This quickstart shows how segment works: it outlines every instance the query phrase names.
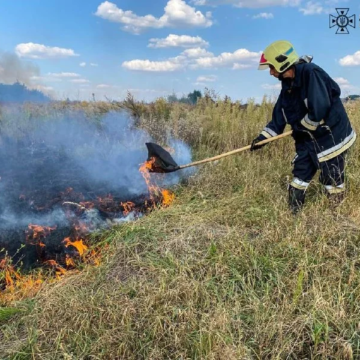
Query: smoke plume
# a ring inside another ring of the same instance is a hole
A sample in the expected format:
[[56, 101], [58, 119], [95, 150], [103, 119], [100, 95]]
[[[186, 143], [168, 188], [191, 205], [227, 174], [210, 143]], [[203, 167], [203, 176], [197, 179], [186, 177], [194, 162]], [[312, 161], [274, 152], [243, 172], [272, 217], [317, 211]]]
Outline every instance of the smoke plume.
[[[69, 207], [64, 208], [64, 199], [71, 202], [90, 201], [111, 195], [118, 203], [129, 201], [136, 202], [149, 197], [148, 189], [144, 179], [139, 170], [142, 163], [147, 160], [147, 151], [145, 143], [153, 141], [148, 133], [135, 127], [132, 121], [126, 113], [111, 112], [98, 119], [89, 120], [83, 112], [73, 112], [65, 116], [59, 116], [47, 121], [42, 119], [24, 119], [23, 114], [13, 114], [12, 121], [4, 123], [0, 129], [0, 245], [13, 252], [25, 239], [24, 233], [29, 224], [52, 227], [56, 226], [60, 234], [56, 235], [62, 239], [69, 234]], [[109, 225], [109, 219], [96, 209], [84, 212], [81, 220], [95, 230]], [[189, 175], [189, 171], [181, 170], [170, 174], [156, 174], [150, 175], [160, 187], [167, 188]], [[181, 141], [169, 138], [168, 143], [175, 151], [173, 158], [180, 164], [191, 162], [191, 153], [189, 147]], [[121, 216], [116, 222], [129, 220]]]
[[37, 77], [40, 75], [40, 71], [38, 67], [34, 64], [20, 59], [17, 55], [12, 53], [2, 52], [0, 55], [0, 83], [8, 84], [12, 84], [16, 82], [19, 82], [31, 88], [34, 84], [31, 77]]

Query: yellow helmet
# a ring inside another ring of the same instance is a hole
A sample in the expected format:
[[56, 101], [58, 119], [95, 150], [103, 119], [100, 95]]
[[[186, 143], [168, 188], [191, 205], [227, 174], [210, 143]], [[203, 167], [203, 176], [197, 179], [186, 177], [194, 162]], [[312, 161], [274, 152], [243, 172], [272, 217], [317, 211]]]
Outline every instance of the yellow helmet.
[[268, 69], [269, 65], [273, 65], [277, 72], [281, 73], [285, 71], [299, 59], [299, 57], [292, 44], [288, 41], [283, 40], [279, 40], [272, 43], [265, 49], [262, 55], [260, 60], [258, 69], [263, 70]]

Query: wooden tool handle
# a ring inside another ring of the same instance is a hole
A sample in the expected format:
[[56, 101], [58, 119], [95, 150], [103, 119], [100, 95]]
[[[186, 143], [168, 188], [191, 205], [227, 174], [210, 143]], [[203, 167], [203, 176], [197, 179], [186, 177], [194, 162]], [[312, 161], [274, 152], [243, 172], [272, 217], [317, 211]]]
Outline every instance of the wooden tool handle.
[[[179, 166], [179, 169], [181, 169], [213, 161], [241, 152], [247, 150], [251, 148], [251, 145], [247, 145], [247, 146], [227, 152], [213, 157], [194, 162], [184, 165]], [[257, 143], [256, 145], [260, 145], [268, 143], [279, 139], [288, 136], [292, 134], [292, 130], [289, 131], [284, 133], [270, 138]]]

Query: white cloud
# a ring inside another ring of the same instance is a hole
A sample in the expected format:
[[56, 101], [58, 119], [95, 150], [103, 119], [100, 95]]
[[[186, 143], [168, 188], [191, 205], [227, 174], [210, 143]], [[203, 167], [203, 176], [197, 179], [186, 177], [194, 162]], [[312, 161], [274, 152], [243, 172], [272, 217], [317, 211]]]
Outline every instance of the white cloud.
[[208, 68], [225, 67], [231, 67], [234, 69], [238, 69], [246, 67], [250, 67], [252, 63], [257, 62], [261, 56], [261, 52], [252, 52], [246, 49], [239, 49], [232, 53], [226, 52], [222, 53], [218, 56], [208, 57], [203, 57], [196, 60], [196, 64], [194, 67]]
[[53, 98], [55, 97], [54, 89], [53, 87], [41, 84], [31, 84], [33, 85], [28, 85], [28, 87], [29, 89], [41, 91], [41, 92], [50, 97]]
[[340, 88], [343, 97], [350, 94], [351, 93], [357, 93], [360, 91], [359, 87], [352, 85], [349, 80], [346, 79], [342, 77], [333, 78], [335, 79], [333, 80], [336, 81]]
[[281, 88], [281, 84], [280, 82], [276, 84], [262, 84], [261, 87], [266, 90], [280, 90]]
[[[88, 66], [87, 65], [87, 63], [85, 62], [81, 62], [79, 65], [79, 66], [84, 67]], [[89, 63], [90, 66], [96, 67], [99, 65], [96, 63]]]
[[342, 77], [337, 77], [333, 79], [335, 80], [340, 87], [342, 97], [345, 97], [352, 94], [360, 92], [360, 88], [351, 84], [349, 80]]
[[75, 79], [69, 80], [73, 83], [78, 83], [80, 84], [85, 83], [89, 83], [89, 80], [81, 78], [79, 79]]
[[164, 94], [169, 92], [165, 90], [148, 89], [143, 89], [131, 88], [126, 90], [132, 93], [140, 92], [147, 93]]
[[250, 64], [244, 64], [238, 63], [234, 63], [232, 67], [233, 70], [239, 70], [246, 69], [252, 67], [252, 65]]
[[48, 75], [46, 76], [31, 76], [30, 79], [36, 82], [61, 82], [62, 80], [62, 79], [58, 77], [53, 77]]
[[341, 66], [360, 66], [360, 51], [356, 51], [353, 55], [348, 55], [340, 59], [339, 62]]
[[43, 86], [39, 85], [36, 87], [40, 90], [45, 91], [52, 91], [53, 89], [53, 87], [49, 86]]
[[50, 86], [40, 85], [36, 85], [32, 87], [32, 88], [42, 91], [52, 91], [53, 89], [54, 88]]
[[50, 72], [43, 76], [32, 76], [31, 79], [32, 80], [36, 82], [52, 82], [50, 83], [57, 82], [62, 82], [64, 78], [65, 79], [70, 79], [79, 78], [80, 76], [79, 74], [71, 72], [67, 72], [53, 73]]
[[210, 44], [204, 40], [199, 36], [194, 37], [186, 35], [180, 35], [170, 34], [165, 38], [159, 39], [161, 38], [154, 38], [150, 39], [148, 47], [153, 48], [181, 47], [187, 48], [196, 47], [206, 47]]
[[177, 63], [171, 60], [162, 61], [158, 61], [142, 60], [137, 59], [135, 60], [127, 61], [123, 62], [122, 66], [127, 69], [130, 70], [140, 71], [159, 72], [169, 72], [177, 70], [179, 70], [183, 67], [181, 63]]
[[[42, 80], [42, 77], [41, 76], [33, 75], [35, 76], [31, 76], [30, 79], [31, 80], [38, 81]], [[3, 71], [2, 67], [0, 71]]]
[[69, 78], [80, 77], [80, 75], [76, 73], [66, 72], [63, 72], [59, 73], [48, 73], [47, 75], [51, 77], [62, 78]]
[[213, 54], [208, 52], [204, 49], [198, 48], [193, 49], [187, 49], [180, 54], [179, 56], [173, 57], [163, 61], [159, 61], [143, 60], [137, 59], [123, 62], [122, 66], [127, 69], [132, 70], [138, 71], [159, 72], [170, 72], [180, 70], [186, 68], [188, 65], [199, 57], [204, 56], [212, 56]]
[[154, 28], [156, 29], [168, 27], [174, 28], [195, 27], [208, 27], [212, 25], [211, 17], [211, 13], [207, 12], [205, 15], [201, 12], [190, 6], [183, 0], [169, 0], [164, 9], [164, 14], [159, 18], [154, 17], [153, 15], [139, 16], [129, 10], [125, 11], [117, 7], [117, 5], [108, 1], [101, 3], [98, 7], [95, 15], [107, 20], [123, 24], [123, 30], [137, 34], [149, 28]]
[[311, 1], [307, 1], [304, 7], [299, 7], [299, 11], [303, 13], [303, 15], [312, 15], [329, 14], [334, 13], [338, 3], [341, 2], [345, 2], [349, 0], [331, 0], [319, 1], [315, 1], [309, 0]]
[[305, 15], [312, 15], [321, 14], [325, 12], [327, 12], [326, 11], [320, 2], [318, 2], [308, 1], [305, 6], [306, 7], [302, 7], [298, 10], [301, 12]]
[[255, 19], [261, 18], [268, 19], [272, 19], [274, 17], [272, 13], [268, 13], [265, 12], [261, 13], [260, 13], [252, 17]]
[[202, 83], [207, 82], [215, 82], [213, 81], [217, 80], [217, 76], [213, 75], [209, 75], [207, 76], [199, 76], [196, 80], [196, 82]]
[[[231, 5], [235, 7], [244, 8], [249, 8], [256, 9], [276, 7], [299, 7], [299, 11], [300, 11], [305, 15], [328, 14], [332, 12], [339, 2], [345, 2], [349, 0], [312, 0], [308, 1], [302, 0], [190, 0], [190, 4], [191, 3], [198, 6], [209, 5], [207, 6], [227, 5]], [[258, 18], [264, 16], [259, 16]]]
[[338, 78], [334, 78], [334, 82], [335, 81], [337, 82], [339, 86], [346, 86], [350, 85], [350, 82], [346, 79], [342, 77], [336, 77]]
[[261, 53], [251, 52], [246, 49], [241, 49], [237, 50], [233, 53], [223, 53], [218, 56], [216, 56], [212, 53], [200, 48], [195, 48], [193, 49], [186, 49], [178, 56], [162, 61], [141, 60], [137, 59], [123, 62], [122, 66], [127, 69], [141, 71], [164, 72], [169, 72], [179, 70], [183, 70], [187, 68], [195, 69], [202, 68], [206, 68], [229, 67], [233, 69], [241, 69], [249, 67], [256, 63], [260, 57]]
[[22, 43], [17, 45], [15, 49], [16, 54], [20, 57], [36, 59], [57, 59], [71, 57], [76, 56], [80, 56], [73, 51], [75, 50], [56, 47], [51, 47], [40, 44], [34, 44], [36, 43]]
[[100, 88], [109, 88], [113, 86], [106, 84], [105, 84], [100, 84], [95, 87]]
[[301, 2], [301, 0], [193, 0], [190, 2], [197, 6], [206, 5], [232, 5], [236, 7], [245, 8], [262, 8], [280, 6], [298, 6]]
[[213, 53], [209, 52], [204, 49], [200, 48], [190, 48], [192, 49], [187, 49], [180, 54], [183, 55], [189, 58], [193, 58], [197, 59], [198, 58], [209, 57], [213, 57], [214, 55]]

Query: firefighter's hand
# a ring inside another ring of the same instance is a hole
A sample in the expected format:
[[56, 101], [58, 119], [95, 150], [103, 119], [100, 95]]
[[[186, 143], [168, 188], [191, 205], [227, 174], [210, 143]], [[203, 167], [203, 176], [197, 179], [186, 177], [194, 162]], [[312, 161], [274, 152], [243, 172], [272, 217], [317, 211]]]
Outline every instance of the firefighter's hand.
[[259, 150], [257, 149], [263, 148], [261, 147], [265, 146], [265, 144], [259, 145], [256, 144], [263, 140], [265, 140], [261, 137], [259, 136], [253, 140], [251, 144], [250, 151]]

